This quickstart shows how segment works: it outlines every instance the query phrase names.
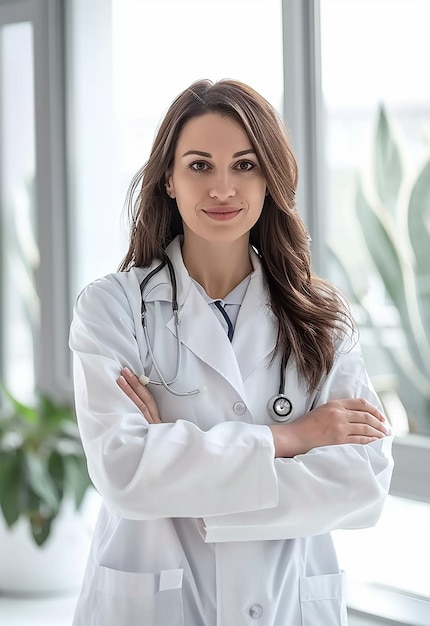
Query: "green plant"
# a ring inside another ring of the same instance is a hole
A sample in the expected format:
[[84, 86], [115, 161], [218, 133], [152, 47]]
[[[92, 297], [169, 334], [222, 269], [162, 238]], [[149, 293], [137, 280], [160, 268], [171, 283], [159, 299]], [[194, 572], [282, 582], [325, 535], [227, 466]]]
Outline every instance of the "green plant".
[[351, 273], [351, 263], [344, 253], [337, 252], [337, 272], [342, 267], [344, 274], [344, 283], [365, 315], [364, 324], [373, 329], [379, 344], [384, 350], [399, 381], [399, 396], [408, 413], [411, 429], [419, 428], [425, 430], [430, 428], [430, 152], [427, 146], [427, 156], [418, 168], [407, 167], [393, 123], [388, 119], [385, 109], [380, 106], [373, 144], [372, 168], [358, 180], [356, 196], [356, 217], [368, 255], [366, 265], [385, 293], [386, 309], [391, 308], [395, 313], [396, 341], [387, 342], [384, 336], [388, 321], [376, 309], [369, 295], [369, 280], [363, 280], [363, 267]]
[[4, 401], [0, 417], [0, 508], [7, 526], [11, 527], [21, 518], [27, 519], [31, 527], [32, 535], [37, 545], [42, 545], [49, 537], [52, 524], [60, 510], [64, 498], [67, 494], [74, 499], [77, 509], [81, 504], [90, 482], [73, 409], [68, 406], [59, 405], [43, 394], [38, 394], [37, 400], [34, 406], [27, 406], [21, 403], [2, 387]]

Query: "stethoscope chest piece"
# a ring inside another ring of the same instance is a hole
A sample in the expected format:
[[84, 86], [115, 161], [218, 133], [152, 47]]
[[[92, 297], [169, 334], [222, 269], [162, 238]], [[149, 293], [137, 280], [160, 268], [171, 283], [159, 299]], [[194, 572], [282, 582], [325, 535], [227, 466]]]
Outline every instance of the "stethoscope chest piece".
[[268, 413], [272, 420], [279, 422], [287, 422], [291, 420], [293, 416], [293, 407], [291, 402], [284, 394], [279, 394], [270, 398], [267, 408]]

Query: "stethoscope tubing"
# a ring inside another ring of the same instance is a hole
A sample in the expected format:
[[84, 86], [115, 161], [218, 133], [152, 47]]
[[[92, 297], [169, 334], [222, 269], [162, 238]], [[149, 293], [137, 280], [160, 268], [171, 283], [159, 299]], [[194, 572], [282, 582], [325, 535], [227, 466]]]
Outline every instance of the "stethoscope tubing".
[[[181, 357], [180, 323], [177, 296], [177, 282], [172, 262], [166, 255], [163, 261], [155, 268], [150, 272], [140, 284], [141, 300], [141, 320], [145, 339], [154, 370], [159, 378], [159, 381], [148, 380], [144, 375], [140, 377], [147, 384], [152, 384], [162, 386], [173, 395], [181, 397], [195, 395], [201, 393], [206, 388], [198, 388], [184, 392], [175, 391], [170, 387], [176, 382], [178, 378], [182, 362]], [[176, 365], [174, 377], [170, 380], [166, 381], [155, 358], [149, 335], [147, 321], [147, 313], [146, 304], [144, 298], [144, 289], [151, 279], [167, 264], [170, 277], [172, 289], [172, 308], [174, 319], [177, 351], [176, 358]], [[269, 399], [267, 406], [268, 413], [272, 420], [284, 423], [291, 421], [293, 417], [293, 407], [291, 401], [284, 395], [285, 381], [285, 374], [287, 365], [284, 355], [281, 360], [280, 375], [280, 381], [278, 394]]]

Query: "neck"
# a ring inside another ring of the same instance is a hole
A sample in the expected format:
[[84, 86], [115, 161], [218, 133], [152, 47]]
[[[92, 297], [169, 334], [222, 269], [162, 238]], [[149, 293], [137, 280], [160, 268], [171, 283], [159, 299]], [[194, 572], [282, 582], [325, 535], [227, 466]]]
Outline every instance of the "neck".
[[253, 269], [249, 255], [249, 242], [247, 237], [234, 242], [212, 243], [205, 240], [185, 236], [182, 249], [183, 260], [190, 276], [204, 288], [209, 297], [223, 299], [247, 276], [251, 273]]

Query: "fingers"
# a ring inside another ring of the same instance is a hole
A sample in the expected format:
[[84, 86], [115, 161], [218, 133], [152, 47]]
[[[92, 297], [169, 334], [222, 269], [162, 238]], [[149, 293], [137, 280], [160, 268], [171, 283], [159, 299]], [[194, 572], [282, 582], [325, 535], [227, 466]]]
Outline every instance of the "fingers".
[[126, 367], [121, 370], [121, 375], [116, 381], [118, 385], [131, 400], [141, 412], [149, 423], [162, 423], [155, 401], [152, 395], [145, 386], [141, 384], [137, 376]]
[[350, 432], [348, 435], [348, 442], [352, 438], [357, 437], [366, 439], [366, 444], [370, 439], [372, 440], [379, 439], [385, 437], [387, 433], [385, 427], [377, 428], [369, 424], [358, 422], [351, 422], [350, 425]]
[[364, 445], [371, 443], [379, 439], [380, 439], [380, 437], [376, 437], [356, 436], [350, 436], [349, 440], [348, 438], [348, 443], [350, 443]]
[[378, 410], [378, 409], [365, 400], [358, 397], [353, 404], [357, 408], [351, 409], [349, 404], [349, 412], [348, 420], [353, 429], [352, 434], [368, 437], [374, 437], [381, 438], [388, 434], [388, 429], [385, 424], [385, 418]]
[[123, 376], [118, 378], [117, 383], [126, 394], [129, 397], [149, 423], [152, 423], [152, 417], [147, 407], [143, 401], [134, 391], [127, 382]]
[[366, 444], [386, 436], [389, 431], [385, 424], [385, 419], [382, 413], [373, 405], [363, 398], [352, 398], [340, 401], [347, 413], [347, 421], [349, 425], [347, 440], [350, 443], [355, 443]]
[[350, 415], [349, 420], [348, 420], [354, 434], [359, 434], [371, 437], [374, 436], [379, 437], [383, 437], [388, 434], [388, 430], [386, 426], [376, 418], [368, 413], [355, 412]]
[[381, 422], [385, 422], [385, 418], [383, 414], [373, 405], [369, 402], [363, 398], [350, 398], [342, 401], [344, 408], [348, 409], [352, 411], [360, 411], [371, 415]]

